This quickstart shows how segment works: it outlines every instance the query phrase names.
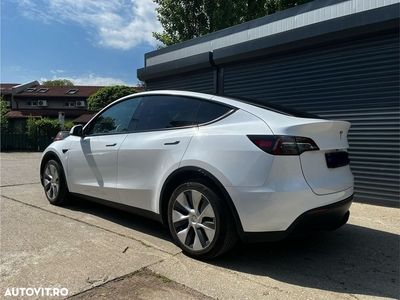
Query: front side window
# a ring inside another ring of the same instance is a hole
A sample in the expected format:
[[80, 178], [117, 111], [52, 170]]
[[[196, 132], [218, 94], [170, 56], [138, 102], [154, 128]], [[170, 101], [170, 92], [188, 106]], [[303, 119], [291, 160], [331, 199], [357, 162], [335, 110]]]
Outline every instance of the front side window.
[[129, 99], [114, 105], [109, 108], [96, 117], [88, 126], [87, 129], [85, 127], [85, 133], [88, 135], [95, 135], [112, 134], [128, 132], [130, 122], [131, 123], [136, 110], [142, 98], [138, 96], [138, 98]]
[[193, 125], [193, 121], [201, 101], [196, 99], [174, 96], [149, 96], [143, 109], [135, 131], [152, 130], [181, 127], [189, 126]]

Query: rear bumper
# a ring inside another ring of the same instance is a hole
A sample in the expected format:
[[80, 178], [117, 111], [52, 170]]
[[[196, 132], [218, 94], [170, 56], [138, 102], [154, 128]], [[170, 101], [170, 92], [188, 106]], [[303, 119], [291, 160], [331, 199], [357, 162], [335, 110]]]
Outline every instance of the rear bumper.
[[319, 207], [307, 211], [299, 216], [286, 230], [282, 231], [258, 232], [240, 232], [241, 239], [245, 242], [257, 242], [276, 241], [281, 240], [289, 236], [300, 235], [320, 231], [334, 230], [342, 226], [348, 221], [350, 213], [349, 211], [353, 198], [353, 194], [351, 196], [341, 201], [332, 204]]

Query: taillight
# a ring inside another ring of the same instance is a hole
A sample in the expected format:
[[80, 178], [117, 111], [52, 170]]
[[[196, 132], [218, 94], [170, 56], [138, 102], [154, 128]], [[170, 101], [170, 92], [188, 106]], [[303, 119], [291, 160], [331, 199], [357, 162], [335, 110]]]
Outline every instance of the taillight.
[[255, 135], [248, 135], [248, 138], [257, 146], [264, 151], [270, 154], [275, 155], [299, 155], [304, 152], [307, 151], [319, 150], [319, 148], [313, 140], [309, 138], [303, 137], [281, 136]]

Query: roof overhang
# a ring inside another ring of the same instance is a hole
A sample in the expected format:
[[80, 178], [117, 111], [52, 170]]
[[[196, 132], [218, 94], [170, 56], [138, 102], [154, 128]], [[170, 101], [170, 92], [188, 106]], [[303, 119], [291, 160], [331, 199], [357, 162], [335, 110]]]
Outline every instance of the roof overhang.
[[137, 70], [137, 75], [140, 80], [144, 81], [153, 78], [156, 73], [158, 77], [163, 77], [176, 74], [178, 73], [182, 73], [214, 66], [214, 63], [212, 59], [212, 53], [210, 52], [200, 54], [159, 64], [143, 68]]
[[152, 52], [145, 54], [145, 67], [137, 70], [137, 75], [140, 80], [144, 81], [221, 65], [231, 62], [284, 53], [331, 43], [337, 41], [370, 35], [390, 30], [399, 30], [399, 23], [400, 7], [399, 0], [390, 0], [386, 2], [376, 2], [374, 7], [370, 2], [366, 3], [362, 0], [318, 0], [255, 20]]

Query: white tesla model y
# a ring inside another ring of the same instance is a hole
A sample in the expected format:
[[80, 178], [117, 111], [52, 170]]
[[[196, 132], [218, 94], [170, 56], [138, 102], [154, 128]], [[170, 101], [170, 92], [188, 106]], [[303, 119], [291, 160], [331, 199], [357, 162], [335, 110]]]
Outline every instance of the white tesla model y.
[[168, 226], [175, 242], [187, 255], [201, 259], [212, 258], [229, 250], [239, 238], [246, 242], [279, 240], [288, 236], [323, 230], [334, 230], [347, 222], [353, 195], [353, 176], [349, 167], [347, 134], [350, 126], [349, 122], [324, 120], [312, 115], [265, 102], [251, 101], [231, 97], [180, 91], [154, 91], [135, 94], [119, 99], [103, 109], [84, 127], [77, 125], [71, 129], [70, 136], [49, 146], [43, 153], [40, 168], [41, 181], [47, 198], [53, 205], [63, 205], [67, 203], [71, 194], [154, 218]]

